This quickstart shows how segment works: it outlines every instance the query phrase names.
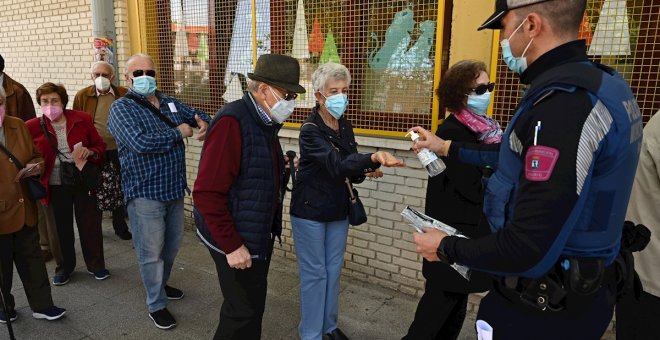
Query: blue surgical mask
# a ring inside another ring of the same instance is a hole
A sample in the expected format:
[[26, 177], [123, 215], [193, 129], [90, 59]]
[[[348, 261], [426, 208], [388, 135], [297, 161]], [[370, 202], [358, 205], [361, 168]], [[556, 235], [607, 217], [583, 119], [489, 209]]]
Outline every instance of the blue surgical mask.
[[327, 97], [322, 94], [326, 100], [324, 105], [325, 105], [328, 111], [335, 119], [339, 120], [342, 116], [347, 108], [348, 103], [347, 94], [340, 93]]
[[472, 112], [479, 115], [485, 115], [491, 100], [491, 92], [488, 91], [480, 95], [472, 94], [468, 94], [467, 105], [467, 109]]
[[503, 60], [511, 71], [517, 74], [523, 73], [527, 68], [527, 60], [524, 56], [527, 51], [531, 45], [534, 39], [531, 39], [527, 46], [520, 57], [513, 56], [510, 45], [510, 40], [514, 34], [518, 32], [522, 26], [527, 20], [526, 18], [507, 39], [503, 39], [500, 43], [502, 51]]
[[132, 89], [139, 94], [144, 95], [142, 96], [148, 97], [154, 94], [157, 88], [156, 82], [155, 78], [146, 75], [133, 78], [133, 85]]
[[269, 110], [271, 115], [271, 119], [275, 122], [279, 124], [283, 123], [293, 112], [295, 108], [295, 100], [290, 100], [288, 101], [282, 98], [270, 87], [269, 88], [272, 93], [279, 101], [271, 108], [266, 101], [265, 104]]

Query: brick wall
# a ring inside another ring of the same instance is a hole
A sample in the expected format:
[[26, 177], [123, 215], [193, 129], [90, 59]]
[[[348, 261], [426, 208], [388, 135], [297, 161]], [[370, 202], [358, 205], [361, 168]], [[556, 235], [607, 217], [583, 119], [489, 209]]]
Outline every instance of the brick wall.
[[[91, 3], [91, 0], [71, 0], [67, 1], [55, 0], [28, 1], [0, 0], [0, 52], [5, 60], [5, 71], [8, 75], [21, 83], [27, 88], [34, 100], [34, 94], [37, 87], [46, 82], [62, 83], [70, 96], [68, 106], [71, 107], [75, 93], [80, 89], [91, 84], [89, 67], [94, 60]], [[117, 27], [117, 57], [121, 66], [127, 56], [128, 48], [128, 28], [126, 16], [127, 0], [115, 0], [115, 20]]]
[[[410, 167], [400, 168], [381, 168], [386, 175], [378, 180], [367, 180], [356, 186], [369, 218], [366, 224], [350, 227], [343, 273], [362, 280], [414, 295], [420, 295], [423, 291], [424, 280], [421, 274], [421, 258], [415, 251], [415, 247], [412, 241], [412, 229], [408, 224], [403, 222], [400, 212], [408, 205], [420, 210], [424, 208], [427, 176], [416, 156], [409, 150], [411, 142], [369, 137], [357, 137], [360, 152], [372, 152], [382, 150], [390, 152], [407, 163]], [[290, 195], [288, 192], [285, 198], [284, 226], [281, 246], [276, 244], [275, 255], [295, 259], [295, 254], [288, 211]], [[187, 173], [189, 184], [192, 189], [199, 159], [200, 143], [189, 141], [187, 156]], [[298, 130], [283, 129], [280, 133], [283, 150], [293, 150], [299, 153], [298, 138]], [[191, 198], [186, 198], [186, 214], [188, 226], [192, 228]]]

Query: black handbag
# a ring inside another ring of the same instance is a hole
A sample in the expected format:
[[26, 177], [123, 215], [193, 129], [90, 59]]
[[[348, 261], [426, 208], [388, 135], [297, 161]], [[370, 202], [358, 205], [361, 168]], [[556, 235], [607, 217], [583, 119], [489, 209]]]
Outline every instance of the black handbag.
[[[28, 189], [27, 193], [30, 198], [35, 201], [46, 197], [47, 193], [46, 189], [40, 181], [39, 177], [32, 176], [21, 179], [26, 185]], [[7, 149], [0, 143], [0, 149], [9, 156], [12, 161], [16, 167], [19, 171], [24, 168], [23, 164]]]
[[349, 224], [355, 226], [363, 224], [367, 221], [367, 215], [364, 207], [358, 195], [357, 190], [353, 188], [348, 178], [346, 178], [345, 181], [350, 194], [349, 201], [349, 212], [348, 216], [349, 220]]

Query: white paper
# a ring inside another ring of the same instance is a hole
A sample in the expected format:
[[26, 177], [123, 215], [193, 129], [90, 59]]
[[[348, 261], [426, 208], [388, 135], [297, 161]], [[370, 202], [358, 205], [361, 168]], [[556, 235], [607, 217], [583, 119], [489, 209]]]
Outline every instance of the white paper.
[[174, 112], [178, 112], [175, 104], [171, 102], [169, 103], [168, 104], [170, 111], [174, 113]]
[[75, 144], [73, 148], [74, 148], [74, 150], [78, 149], [78, 148], [82, 147], [82, 142], [79, 142]]
[[485, 321], [481, 320], [477, 320], [476, 322], [476, 326], [478, 338], [478, 340], [492, 340], [493, 338], [493, 328]]

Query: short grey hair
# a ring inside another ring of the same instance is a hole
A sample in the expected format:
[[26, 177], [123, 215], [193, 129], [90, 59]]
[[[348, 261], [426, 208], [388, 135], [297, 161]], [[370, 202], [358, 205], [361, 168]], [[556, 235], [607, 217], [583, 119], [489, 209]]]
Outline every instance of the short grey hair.
[[0, 87], [0, 100], [2, 103], [4, 105], [6, 101], [6, 94], [4, 89], [1, 85]]
[[91, 73], [93, 74], [96, 67], [100, 65], [104, 65], [109, 67], [112, 73], [113, 76], [115, 72], [114, 66], [111, 64], [105, 61], [96, 61], [91, 65], [90, 72]]
[[125, 74], [127, 74], [130, 65], [133, 60], [133, 59], [140, 58], [144, 58], [149, 60], [154, 67], [155, 69], [155, 63], [151, 57], [149, 55], [141, 53], [137, 53], [128, 58], [128, 59], [125, 64]]
[[248, 79], [247, 82], [247, 90], [251, 93], [256, 93], [258, 89], [259, 86], [262, 82], [250, 79]]
[[322, 91], [329, 80], [341, 81], [344, 80], [350, 85], [351, 78], [350, 73], [344, 65], [336, 63], [326, 63], [319, 66], [313, 74], [312, 77], [312, 82], [313, 88], [315, 92], [322, 92]]

